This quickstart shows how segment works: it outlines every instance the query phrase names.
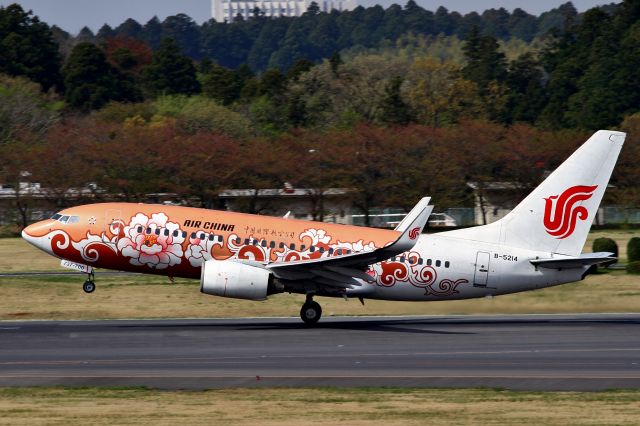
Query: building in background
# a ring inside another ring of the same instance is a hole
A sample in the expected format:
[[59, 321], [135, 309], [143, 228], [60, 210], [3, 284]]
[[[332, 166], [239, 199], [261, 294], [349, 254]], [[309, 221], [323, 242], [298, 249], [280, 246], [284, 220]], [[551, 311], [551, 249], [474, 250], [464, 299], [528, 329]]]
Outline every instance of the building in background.
[[[240, 14], [245, 20], [253, 16], [254, 8], [258, 8], [263, 15], [267, 17], [276, 17], [285, 16], [289, 17], [300, 16], [307, 11], [313, 0], [282, 1], [262, 0], [248, 1], [234, 0], [212, 0], [212, 17], [218, 22], [232, 22]], [[334, 9], [341, 11], [344, 10], [353, 10], [357, 5], [357, 0], [318, 0], [314, 1], [322, 12], [328, 12]]]

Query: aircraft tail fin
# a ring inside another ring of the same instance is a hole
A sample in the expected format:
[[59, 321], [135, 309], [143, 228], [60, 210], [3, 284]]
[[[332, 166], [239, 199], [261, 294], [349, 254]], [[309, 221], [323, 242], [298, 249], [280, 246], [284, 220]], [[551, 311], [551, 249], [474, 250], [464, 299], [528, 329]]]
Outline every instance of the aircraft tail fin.
[[529, 249], [572, 256], [580, 255], [592, 223], [595, 217], [626, 136], [623, 132], [600, 130], [594, 134], [504, 218], [490, 225], [452, 232], [451, 236], [476, 239]]

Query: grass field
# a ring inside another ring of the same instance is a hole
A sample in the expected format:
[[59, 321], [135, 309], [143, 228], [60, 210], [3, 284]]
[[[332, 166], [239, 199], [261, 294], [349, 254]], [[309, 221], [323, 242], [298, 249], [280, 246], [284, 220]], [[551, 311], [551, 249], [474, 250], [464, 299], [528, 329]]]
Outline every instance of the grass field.
[[106, 424], [131, 425], [284, 425], [424, 425], [476, 424], [487, 425], [637, 425], [640, 418], [640, 391], [615, 391], [586, 393], [564, 392], [522, 392], [486, 389], [453, 390], [373, 388], [351, 389], [230, 389], [199, 392], [171, 392], [140, 389], [90, 389], [0, 388], [0, 425], [102, 425]]

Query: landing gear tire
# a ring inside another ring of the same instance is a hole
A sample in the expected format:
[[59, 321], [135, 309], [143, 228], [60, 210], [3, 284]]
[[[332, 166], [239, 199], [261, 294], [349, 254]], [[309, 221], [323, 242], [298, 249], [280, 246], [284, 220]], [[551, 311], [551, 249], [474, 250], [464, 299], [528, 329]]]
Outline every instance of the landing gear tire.
[[91, 293], [95, 291], [96, 286], [94, 282], [90, 280], [86, 280], [83, 285], [83, 289], [85, 293]]
[[306, 325], [313, 325], [317, 323], [321, 317], [322, 313], [322, 308], [317, 302], [313, 301], [309, 301], [304, 303], [301, 309], [300, 314], [301, 318]]

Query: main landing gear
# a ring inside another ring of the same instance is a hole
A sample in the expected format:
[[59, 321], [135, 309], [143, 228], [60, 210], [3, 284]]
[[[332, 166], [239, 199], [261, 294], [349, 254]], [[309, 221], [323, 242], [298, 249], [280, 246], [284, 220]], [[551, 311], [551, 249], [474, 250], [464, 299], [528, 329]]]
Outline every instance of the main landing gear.
[[322, 310], [321, 306], [317, 302], [313, 301], [313, 294], [306, 294], [306, 302], [302, 306], [300, 313], [301, 318], [305, 323], [307, 325], [312, 325], [316, 324], [319, 320], [322, 314]]
[[91, 271], [88, 275], [87, 279], [84, 283], [83, 285], [83, 289], [85, 293], [91, 293], [95, 291], [96, 286], [94, 280], [94, 275]]

